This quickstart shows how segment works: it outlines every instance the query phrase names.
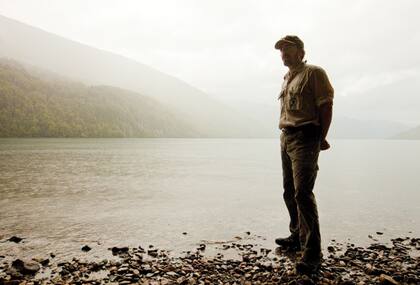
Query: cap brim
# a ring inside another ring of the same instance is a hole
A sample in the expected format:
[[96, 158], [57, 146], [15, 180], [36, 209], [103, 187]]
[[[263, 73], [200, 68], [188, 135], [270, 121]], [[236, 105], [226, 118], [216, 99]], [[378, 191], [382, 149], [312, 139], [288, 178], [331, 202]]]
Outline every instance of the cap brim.
[[275, 47], [275, 49], [280, 49], [282, 45], [283, 46], [285, 44], [291, 44], [296, 45], [296, 43], [285, 39], [280, 39], [280, 40], [276, 42]]

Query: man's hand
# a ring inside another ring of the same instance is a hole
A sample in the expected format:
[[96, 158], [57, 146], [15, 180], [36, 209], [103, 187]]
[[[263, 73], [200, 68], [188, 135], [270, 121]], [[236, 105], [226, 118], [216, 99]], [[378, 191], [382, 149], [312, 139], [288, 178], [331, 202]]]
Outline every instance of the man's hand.
[[332, 102], [327, 102], [320, 106], [320, 116], [321, 136], [321, 144], [320, 149], [321, 151], [326, 150], [330, 148], [330, 146], [326, 139], [329, 128], [331, 123], [332, 117]]
[[321, 152], [322, 151], [327, 150], [330, 148], [330, 145], [327, 140], [322, 140], [320, 147]]

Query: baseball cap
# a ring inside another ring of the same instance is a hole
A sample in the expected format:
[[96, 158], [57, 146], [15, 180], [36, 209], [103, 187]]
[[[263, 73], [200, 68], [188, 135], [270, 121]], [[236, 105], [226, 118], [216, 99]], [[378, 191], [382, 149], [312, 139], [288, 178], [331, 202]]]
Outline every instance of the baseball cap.
[[304, 48], [304, 44], [302, 40], [298, 37], [294, 35], [286, 35], [286, 36], [277, 41], [275, 45], [275, 49], [280, 49], [282, 45], [287, 44], [292, 44], [297, 46], [298, 47], [303, 49]]

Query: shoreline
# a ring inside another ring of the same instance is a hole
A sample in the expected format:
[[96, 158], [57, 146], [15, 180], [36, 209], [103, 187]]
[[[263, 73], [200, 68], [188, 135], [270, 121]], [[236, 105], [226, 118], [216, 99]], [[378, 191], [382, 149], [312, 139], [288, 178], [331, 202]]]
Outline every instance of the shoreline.
[[[70, 260], [62, 261], [55, 260], [54, 254], [41, 258], [6, 260], [0, 255], [0, 285], [5, 284], [142, 284], [146, 285], [171, 284], [247, 284], [338, 284], [350, 285], [377, 284], [420, 284], [420, 238], [410, 237], [398, 237], [390, 240], [391, 246], [376, 241], [367, 246], [363, 247], [350, 243], [342, 243], [332, 240], [328, 247], [319, 273], [308, 276], [295, 274], [294, 264], [299, 254], [288, 252], [279, 247], [270, 249], [261, 247], [258, 243], [253, 243], [248, 240], [234, 240], [200, 244], [194, 249], [175, 255], [164, 249], [156, 248], [152, 245], [145, 247], [113, 247], [108, 249], [115, 258], [98, 261], [88, 261], [74, 257]], [[11, 237], [6, 242], [20, 242], [18, 237]], [[91, 250], [89, 246], [81, 246], [81, 250], [87, 252]]]

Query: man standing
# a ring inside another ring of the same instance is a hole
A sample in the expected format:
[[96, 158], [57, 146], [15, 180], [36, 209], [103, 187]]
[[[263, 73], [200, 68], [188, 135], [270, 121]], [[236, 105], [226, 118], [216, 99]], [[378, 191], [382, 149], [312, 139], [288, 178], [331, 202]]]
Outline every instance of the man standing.
[[279, 127], [282, 131], [281, 140], [281, 153], [283, 173], [284, 200], [290, 216], [290, 236], [286, 238], [278, 238], [274, 241], [279, 245], [297, 251], [302, 250], [301, 258], [296, 265], [296, 271], [301, 274], [317, 272], [322, 259], [320, 229], [316, 202], [313, 191], [318, 169], [318, 158], [320, 150], [327, 150], [330, 146], [326, 139], [332, 117], [332, 107], [334, 91], [324, 70], [317, 66], [307, 64], [303, 59], [305, 55], [304, 44], [297, 36], [287, 35], [275, 43], [275, 48], [280, 50], [283, 63], [289, 70], [285, 76], [279, 98], [281, 102], [281, 111]]

